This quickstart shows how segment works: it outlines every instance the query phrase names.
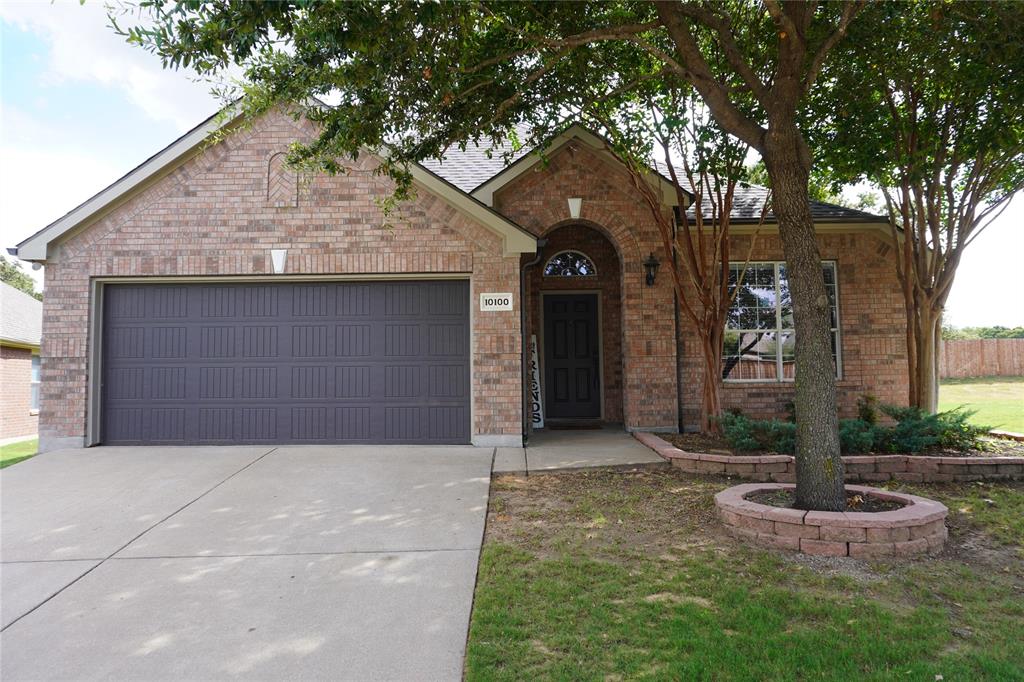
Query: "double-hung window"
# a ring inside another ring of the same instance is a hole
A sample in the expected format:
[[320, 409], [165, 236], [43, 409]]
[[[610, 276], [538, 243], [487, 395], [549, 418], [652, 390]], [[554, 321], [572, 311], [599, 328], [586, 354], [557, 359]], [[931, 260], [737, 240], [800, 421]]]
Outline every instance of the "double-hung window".
[[39, 412], [40, 375], [41, 373], [41, 363], [39, 353], [33, 353], [31, 357], [30, 406], [30, 411], [35, 412]]
[[[726, 381], [793, 381], [795, 373], [795, 335], [792, 305], [785, 262], [761, 262], [746, 264], [730, 264], [729, 269], [729, 290], [735, 297], [729, 311], [724, 334], [722, 376]], [[839, 376], [841, 371], [837, 282], [835, 262], [822, 262], [824, 281], [830, 305], [832, 346], [833, 359]]]

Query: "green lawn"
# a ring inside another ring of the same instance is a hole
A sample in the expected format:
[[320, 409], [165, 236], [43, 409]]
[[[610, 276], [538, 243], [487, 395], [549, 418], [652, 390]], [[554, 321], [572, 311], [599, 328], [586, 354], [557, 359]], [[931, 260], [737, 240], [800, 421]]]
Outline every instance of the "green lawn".
[[963, 405], [978, 412], [971, 421], [977, 424], [1024, 434], [1024, 377], [984, 377], [986, 378], [950, 379], [941, 382], [939, 393], [939, 410], [947, 410]]
[[0, 446], [0, 469], [12, 465], [29, 458], [35, 455], [38, 449], [38, 439], [31, 440]]
[[[466, 676], [469, 680], [571, 679], [802, 680], [1024, 680], [1024, 563], [1019, 552], [1024, 540], [1024, 525], [1012, 519], [1024, 511], [1024, 485], [916, 487], [916, 491], [947, 501], [951, 509], [951, 541], [946, 553], [937, 558], [874, 564], [847, 560], [824, 560], [746, 547], [722, 537], [714, 516], [712, 495], [730, 482], [687, 477], [674, 470], [639, 474], [602, 472], [498, 478], [494, 482], [467, 651]], [[1006, 507], [1003, 515], [978, 514], [969, 506]]]

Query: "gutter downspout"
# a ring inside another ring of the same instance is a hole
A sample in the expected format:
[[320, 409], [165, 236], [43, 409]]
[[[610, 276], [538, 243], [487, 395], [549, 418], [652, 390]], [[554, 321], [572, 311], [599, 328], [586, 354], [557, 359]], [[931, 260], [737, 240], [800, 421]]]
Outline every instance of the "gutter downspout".
[[[680, 351], [681, 347], [680, 330], [680, 303], [677, 290], [673, 286], [673, 303], [675, 343], [675, 375], [677, 387], [677, 432], [684, 433], [683, 404], [683, 390], [681, 374], [682, 365]], [[673, 268], [678, 269], [678, 253], [677, 249], [678, 223], [676, 211], [673, 209], [673, 243], [672, 254]]]
[[527, 336], [526, 315], [526, 273], [528, 269], [538, 264], [543, 256], [543, 249], [546, 245], [548, 240], [543, 238], [536, 241], [537, 249], [535, 258], [522, 266], [520, 273], [520, 315], [522, 360], [521, 358], [522, 410], [522, 429], [523, 445], [525, 446], [529, 437], [529, 426], [528, 405], [530, 350]]

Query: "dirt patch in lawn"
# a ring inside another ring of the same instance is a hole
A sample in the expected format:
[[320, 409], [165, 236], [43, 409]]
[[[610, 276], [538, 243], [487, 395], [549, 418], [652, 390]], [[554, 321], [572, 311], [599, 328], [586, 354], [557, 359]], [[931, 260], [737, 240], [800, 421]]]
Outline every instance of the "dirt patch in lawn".
[[710, 530], [718, 525], [712, 496], [729, 485], [726, 480], [681, 476], [674, 469], [629, 472], [595, 471], [523, 476], [507, 475], [495, 477], [492, 483], [491, 500], [487, 528], [487, 541], [513, 544], [527, 548], [542, 557], [555, 555], [569, 546], [581, 545], [590, 553], [612, 560], [636, 552], [659, 555], [670, 561], [675, 550], [696, 545], [711, 545], [729, 541]]
[[[726, 555], [747, 549], [725, 535], [714, 506], [713, 496], [735, 482], [726, 478], [690, 476], [675, 469], [626, 472], [595, 470], [567, 473], [496, 476], [493, 480], [485, 541], [522, 547], [542, 559], [562, 555], [567, 551], [620, 564], [640, 555], [672, 563], [692, 552], [710, 550]], [[999, 542], [977, 515], [964, 513], [961, 498], [976, 491], [976, 483], [888, 487], [942, 501], [950, 507], [950, 536], [944, 550], [937, 558], [1014, 576], [1024, 585], [1024, 556], [1017, 540]], [[826, 575], [842, 574], [861, 582], [871, 582], [887, 572], [904, 570], [909, 566], [927, 566], [934, 558], [883, 562], [872, 568], [861, 560], [809, 558], [790, 552], [775, 552], [788, 560]], [[1024, 483], [996, 483], [990, 484], [1015, 499], [1024, 498]]]

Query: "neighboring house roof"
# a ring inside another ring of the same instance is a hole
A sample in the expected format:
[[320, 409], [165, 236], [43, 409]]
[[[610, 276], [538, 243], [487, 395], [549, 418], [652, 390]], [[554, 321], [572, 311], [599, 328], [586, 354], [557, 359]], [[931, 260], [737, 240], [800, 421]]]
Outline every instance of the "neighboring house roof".
[[[224, 115], [219, 111], [148, 159], [111, 185], [8, 251], [25, 261], [45, 262], [49, 244], [123, 201], [135, 191], [164, 176], [168, 169], [197, 152], [208, 137], [221, 128], [235, 122], [239, 116]], [[531, 253], [536, 251], [536, 237], [529, 232], [460, 189], [443, 177], [420, 165], [416, 165], [411, 169], [414, 183], [437, 195], [461, 212], [468, 215], [503, 238], [505, 251], [513, 253]], [[230, 115], [232, 104], [225, 110]]]
[[42, 329], [42, 302], [6, 283], [0, 282], [0, 343], [24, 345], [37, 347], [40, 345]]

